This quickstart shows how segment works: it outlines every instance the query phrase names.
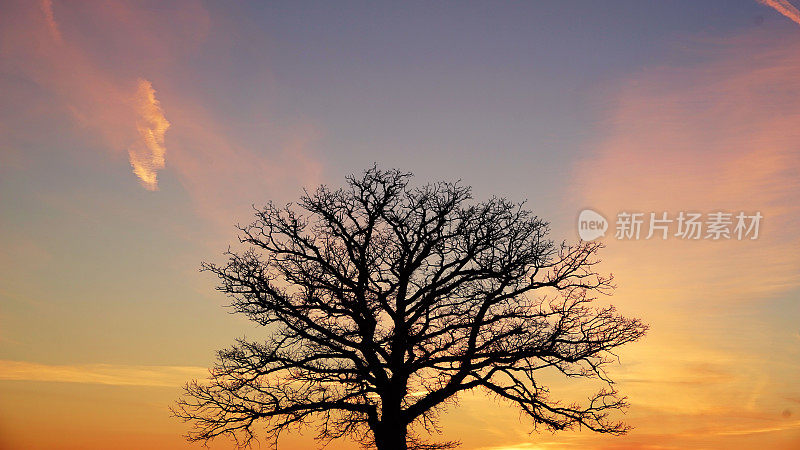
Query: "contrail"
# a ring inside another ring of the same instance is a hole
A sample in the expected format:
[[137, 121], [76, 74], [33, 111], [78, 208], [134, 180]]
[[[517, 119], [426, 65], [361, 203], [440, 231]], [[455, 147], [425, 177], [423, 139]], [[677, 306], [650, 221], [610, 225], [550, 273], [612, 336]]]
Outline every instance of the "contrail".
[[800, 25], [800, 10], [794, 6], [786, 0], [756, 0], [762, 4], [771, 7], [780, 13], [794, 22]]

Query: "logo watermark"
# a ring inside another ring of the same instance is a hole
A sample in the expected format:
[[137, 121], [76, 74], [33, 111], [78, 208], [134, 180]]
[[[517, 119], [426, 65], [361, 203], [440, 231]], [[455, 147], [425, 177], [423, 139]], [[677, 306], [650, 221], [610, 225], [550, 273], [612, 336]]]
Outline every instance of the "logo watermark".
[[591, 241], [604, 236], [608, 228], [608, 221], [600, 214], [590, 209], [586, 209], [581, 211], [578, 218], [578, 232], [581, 239], [585, 241]]
[[[728, 212], [718, 211], [705, 214], [681, 211], [672, 216], [665, 212], [656, 213], [628, 212], [624, 211], [617, 214], [615, 226], [615, 239], [620, 240], [660, 239], [664, 240], [672, 238], [684, 240], [698, 240], [702, 239], [715, 240], [754, 240], [758, 238], [760, 225], [763, 215], [758, 211], [749, 215], [742, 210], [736, 214]], [[604, 236], [610, 224], [601, 214], [590, 209], [584, 209], [578, 216], [578, 234], [583, 241], [591, 241]]]

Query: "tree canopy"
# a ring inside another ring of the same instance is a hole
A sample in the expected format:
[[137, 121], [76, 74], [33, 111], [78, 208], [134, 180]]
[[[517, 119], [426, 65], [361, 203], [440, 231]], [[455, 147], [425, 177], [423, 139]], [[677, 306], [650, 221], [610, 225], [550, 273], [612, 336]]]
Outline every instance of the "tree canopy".
[[[379, 450], [454, 447], [454, 442], [429, 442], [429, 434], [438, 431], [439, 414], [465, 391], [480, 389], [516, 407], [536, 425], [555, 430], [586, 428], [603, 433], [623, 433], [628, 429], [609, 414], [626, 406], [604, 369], [614, 359], [614, 349], [643, 337], [646, 327], [639, 319], [620, 317], [611, 306], [593, 306], [595, 295], [613, 291], [612, 278], [595, 272], [599, 243], [556, 244], [548, 238], [549, 225], [519, 204], [502, 198], [474, 202], [470, 188], [459, 183], [441, 182], [414, 187], [409, 173], [373, 168], [347, 179], [346, 187], [336, 190], [323, 186], [302, 196], [298, 204], [279, 207], [271, 203], [256, 211], [254, 223], [239, 227], [242, 250], [228, 250], [226, 264], [203, 263], [203, 269], [216, 275], [234, 310], [263, 326], [264, 338], [257, 340], [242, 339], [221, 352], [207, 382], [190, 382], [173, 412], [193, 424], [189, 439], [203, 441], [227, 434], [244, 446], [261, 434], [276, 443], [280, 431], [296, 427], [314, 427], [321, 441], [347, 437]], [[540, 374], [547, 372], [600, 380], [604, 387], [583, 402], [564, 403], [552, 397]]]

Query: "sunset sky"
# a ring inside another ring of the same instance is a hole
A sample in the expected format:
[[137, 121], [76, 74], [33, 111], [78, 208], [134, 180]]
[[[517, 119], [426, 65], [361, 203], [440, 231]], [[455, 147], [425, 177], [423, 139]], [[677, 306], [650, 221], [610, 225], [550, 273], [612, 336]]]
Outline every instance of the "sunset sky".
[[[188, 426], [171, 417], [168, 409], [187, 380], [205, 377], [217, 351], [244, 335], [255, 339], [265, 332], [228, 311], [211, 275], [198, 272], [201, 261], [223, 261], [222, 252], [236, 239], [234, 224], [249, 221], [253, 204], [295, 201], [305, 187], [342, 184], [345, 176], [376, 164], [414, 172], [416, 183], [462, 179], [480, 200], [497, 194], [521, 201], [552, 224], [552, 239], [576, 242], [578, 212], [589, 207], [611, 220], [601, 270], [614, 274], [618, 288], [608, 302], [651, 325], [647, 338], [624, 348], [611, 374], [632, 405], [623, 418], [635, 429], [621, 438], [583, 432], [535, 433], [517, 411], [475, 391], [443, 416], [443, 438], [461, 440], [465, 449], [800, 449], [800, 59], [800, 1], [777, 0], [546, 2], [81, 2], [11, 0], [0, 5], [0, 449], [148, 449], [203, 448], [183, 441]], [[612, 222], [619, 212], [759, 212], [764, 217], [757, 240], [616, 240]], [[315, 448], [313, 433], [286, 434], [283, 449]], [[553, 390], [569, 395], [572, 385], [557, 381]], [[342, 440], [329, 448], [354, 450], [355, 444]], [[224, 438], [210, 448], [233, 448]]]

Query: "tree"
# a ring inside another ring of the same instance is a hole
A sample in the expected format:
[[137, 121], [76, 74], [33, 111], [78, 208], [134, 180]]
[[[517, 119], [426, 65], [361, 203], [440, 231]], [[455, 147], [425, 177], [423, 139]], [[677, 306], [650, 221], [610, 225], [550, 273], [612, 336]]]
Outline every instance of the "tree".
[[[260, 342], [239, 339], [235, 345], [222, 351], [207, 383], [190, 382], [173, 410], [175, 415], [193, 424], [189, 440], [207, 441], [221, 435], [231, 435], [239, 445], [248, 445], [261, 428], [275, 446], [281, 430], [313, 425], [323, 442], [347, 436], [379, 450], [448, 448], [458, 443], [430, 443], [422, 439], [438, 430], [438, 414], [466, 391], [480, 388], [518, 407], [534, 423], [555, 431], [583, 427], [602, 433], [622, 434], [628, 427], [609, 418], [609, 412], [626, 407], [603, 368], [613, 360], [613, 349], [643, 337], [647, 327], [638, 320], [618, 316], [613, 307], [592, 307], [594, 293], [611, 293], [611, 278], [596, 273], [598, 243], [556, 244], [547, 238], [550, 226], [520, 205], [501, 198], [472, 202], [471, 189], [458, 183], [441, 182], [418, 187], [409, 186], [410, 174], [373, 168], [347, 179], [347, 187], [335, 191], [323, 186], [302, 196], [298, 205], [279, 208], [271, 203], [257, 212], [254, 223], [238, 227], [244, 251], [228, 251], [226, 265], [202, 264], [222, 281], [218, 289], [230, 296], [232, 309], [263, 326], [268, 338]], [[551, 398], [539, 375], [547, 371], [602, 380], [605, 387], [582, 404], [564, 404]]]

